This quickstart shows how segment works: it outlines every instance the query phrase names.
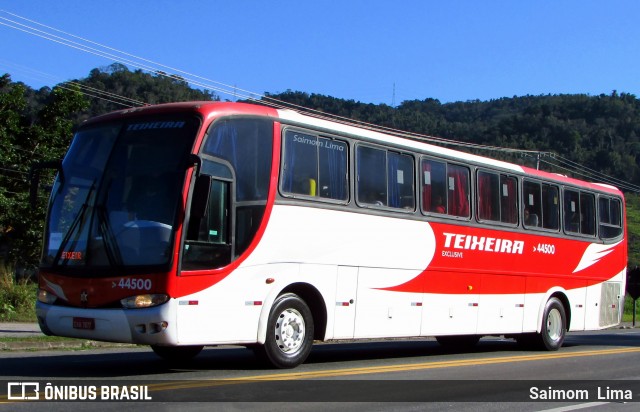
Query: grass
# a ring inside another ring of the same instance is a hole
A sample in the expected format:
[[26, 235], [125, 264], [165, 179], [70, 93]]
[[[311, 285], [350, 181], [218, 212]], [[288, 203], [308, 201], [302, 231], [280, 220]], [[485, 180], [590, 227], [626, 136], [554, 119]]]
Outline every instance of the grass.
[[0, 267], [0, 321], [5, 322], [36, 322], [35, 307], [35, 302], [37, 290], [37, 285], [27, 279], [18, 281], [15, 279], [14, 272], [9, 266], [3, 263]]
[[[631, 322], [633, 319], [633, 311], [634, 307], [633, 304], [633, 300], [627, 295], [625, 299], [625, 304], [623, 316], [622, 322]], [[640, 324], [640, 299], [636, 305], [636, 324]]]

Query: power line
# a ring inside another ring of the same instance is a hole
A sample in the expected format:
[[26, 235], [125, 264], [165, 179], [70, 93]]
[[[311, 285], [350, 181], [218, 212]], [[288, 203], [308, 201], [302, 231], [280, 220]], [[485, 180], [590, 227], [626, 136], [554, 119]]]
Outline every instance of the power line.
[[620, 179], [605, 174], [589, 168], [585, 166], [560, 156], [555, 156], [560, 162], [565, 164], [578, 170], [584, 171], [584, 173], [587, 173], [599, 179], [607, 179], [607, 181], [617, 185], [629, 185], [635, 187], [637, 191], [640, 191], [640, 186], [632, 185], [629, 183]]
[[[626, 182], [618, 181], [620, 182], [615, 182], [611, 176], [603, 175], [601, 176], [608, 176], [605, 178], [601, 178], [595, 179], [601, 183], [609, 184], [624, 190], [636, 193], [640, 193], [640, 187]], [[581, 177], [589, 179], [594, 179], [594, 175], [590, 174], [589, 172], [582, 169], [571, 168], [565, 167], [560, 164], [541, 159], [541, 162], [547, 164], [553, 168], [563, 170], [573, 175], [581, 176]]]
[[7, 171], [16, 173], [23, 174], [27, 175], [29, 173], [21, 171], [17, 169], [8, 168], [2, 167], [0, 167], [0, 171]]
[[[169, 78], [179, 78], [199, 87], [246, 100], [253, 101], [279, 109], [293, 108], [303, 113], [313, 117], [359, 127], [396, 136], [435, 144], [466, 148], [472, 150], [499, 152], [508, 154], [543, 155], [554, 158], [554, 154], [547, 152], [490, 146], [480, 144], [464, 142], [417, 133], [403, 131], [393, 128], [373, 124], [323, 112], [287, 102], [210, 79], [119, 50], [114, 48], [43, 24], [3, 10], [3, 12], [15, 18], [33, 24], [29, 25], [4, 17], [0, 17], [0, 24], [69, 47], [101, 57], [109, 59]], [[607, 182], [615, 182], [618, 186], [627, 188], [634, 191], [640, 191], [639, 187], [607, 175], [587, 169], [580, 165], [567, 159], [557, 156], [558, 161], [572, 166], [572, 169], [544, 160], [541, 162], [569, 171], [573, 170], [577, 174], [591, 178], [595, 176]], [[132, 105], [144, 105], [145, 103], [107, 92], [101, 91], [73, 82], [67, 82], [81, 88], [83, 93], [89, 96], [105, 100], [128, 107]], [[182, 75], [164, 73], [165, 69]], [[44, 31], [31, 25], [37, 25], [50, 31]], [[67, 37], [63, 37], [51, 32], [52, 31]]]

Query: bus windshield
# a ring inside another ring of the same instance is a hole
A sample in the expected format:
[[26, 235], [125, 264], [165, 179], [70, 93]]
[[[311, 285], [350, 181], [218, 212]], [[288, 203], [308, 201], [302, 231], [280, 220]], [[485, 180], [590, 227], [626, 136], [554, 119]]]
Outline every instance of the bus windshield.
[[194, 117], [176, 117], [161, 119], [147, 118], [124, 122], [103, 123], [82, 129], [75, 136], [52, 191], [41, 267], [54, 269], [64, 267], [74, 268], [166, 265], [170, 262], [174, 231], [189, 154], [200, 122]]

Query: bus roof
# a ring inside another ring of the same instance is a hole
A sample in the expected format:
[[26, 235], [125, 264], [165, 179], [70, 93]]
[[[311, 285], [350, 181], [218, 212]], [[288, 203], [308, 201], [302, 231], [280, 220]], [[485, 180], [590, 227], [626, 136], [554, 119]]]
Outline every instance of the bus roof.
[[610, 185], [588, 182], [511, 163], [447, 148], [407, 138], [387, 134], [348, 123], [348, 118], [343, 122], [323, 119], [301, 113], [288, 109], [276, 109], [266, 106], [255, 104], [228, 102], [193, 101], [189, 102], [170, 103], [146, 106], [122, 110], [95, 117], [86, 121], [83, 126], [99, 122], [143, 115], [159, 115], [178, 112], [186, 112], [199, 113], [206, 119], [213, 117], [231, 115], [255, 115], [266, 116], [278, 119], [284, 123], [315, 128], [330, 133], [348, 135], [376, 143], [388, 144], [437, 156], [443, 156], [455, 161], [466, 162], [471, 162], [477, 165], [490, 167], [564, 184], [589, 188], [595, 190], [621, 195], [620, 190]]

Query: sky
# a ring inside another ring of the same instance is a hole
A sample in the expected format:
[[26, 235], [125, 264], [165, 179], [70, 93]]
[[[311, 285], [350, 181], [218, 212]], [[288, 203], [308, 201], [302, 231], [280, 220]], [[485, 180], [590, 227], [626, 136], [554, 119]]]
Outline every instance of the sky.
[[[407, 100], [439, 99], [442, 103], [530, 95], [577, 93], [593, 95], [625, 92], [640, 96], [640, 2], [636, 0], [548, 0], [528, 1], [506, 0], [316, 0], [312, 1], [216, 0], [0, 0], [0, 74], [9, 73], [14, 81], [21, 81], [32, 87], [53, 86], [64, 81], [86, 77], [92, 69], [105, 67], [116, 61], [127, 63], [131, 69], [141, 68], [179, 74], [192, 84], [214, 90], [224, 100], [292, 90], [325, 95], [368, 103], [395, 105]], [[92, 53], [80, 49], [92, 47]]]

